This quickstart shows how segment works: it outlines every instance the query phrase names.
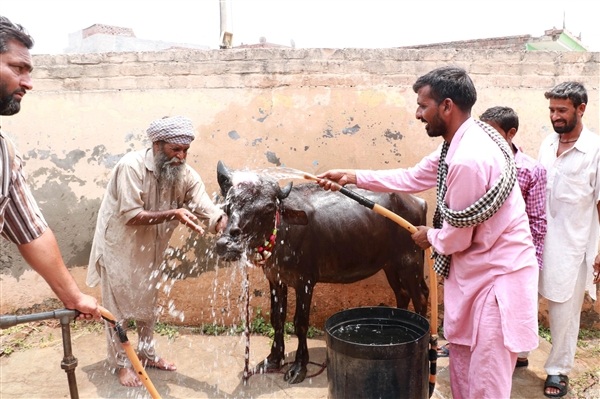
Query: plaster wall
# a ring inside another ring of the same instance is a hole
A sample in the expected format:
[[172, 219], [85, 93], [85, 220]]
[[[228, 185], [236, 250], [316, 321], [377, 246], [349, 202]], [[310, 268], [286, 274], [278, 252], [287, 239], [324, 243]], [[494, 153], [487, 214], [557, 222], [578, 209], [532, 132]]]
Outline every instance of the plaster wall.
[[[145, 129], [151, 121], [166, 115], [184, 115], [193, 119], [198, 137], [192, 144], [187, 160], [203, 177], [209, 192], [217, 195], [216, 164], [221, 159], [232, 169], [261, 169], [280, 165], [315, 174], [330, 168], [386, 168], [409, 167], [440, 145], [440, 140], [428, 138], [421, 123], [414, 118], [416, 96], [411, 87], [417, 77], [439, 66], [453, 64], [466, 68], [479, 91], [474, 116], [495, 105], [509, 105], [519, 113], [521, 125], [515, 141], [535, 158], [542, 138], [552, 131], [543, 92], [563, 80], [580, 80], [588, 90], [589, 102], [584, 121], [593, 132], [599, 132], [600, 53], [518, 52], [495, 50], [321, 49], [243, 49], [199, 51], [182, 49], [157, 52], [52, 55], [34, 55], [34, 89], [23, 99], [21, 113], [0, 119], [2, 130], [14, 139], [26, 162], [26, 170], [34, 194], [59, 241], [65, 260], [81, 287], [100, 298], [99, 288], [85, 288], [85, 273], [97, 211], [112, 167], [124, 153], [146, 147]], [[171, 274], [179, 280], [165, 280], [162, 302], [165, 306], [164, 319], [189, 324], [220, 322], [239, 322], [243, 300], [241, 281], [245, 274], [234, 265], [219, 264], [211, 249], [213, 237], [195, 238], [182, 229], [174, 235]], [[4, 240], [0, 241], [1, 313], [7, 313], [36, 303], [52, 295], [41, 278], [30, 270], [13, 246]], [[330, 314], [347, 307], [395, 303], [383, 273], [351, 286], [317, 285], [310, 323], [320, 328]], [[268, 311], [268, 286], [258, 269], [249, 272], [252, 309]], [[435, 205], [433, 190], [418, 194], [429, 202], [429, 222]], [[599, 305], [586, 301], [586, 310], [598, 321]], [[440, 302], [444, 288], [439, 284]]]

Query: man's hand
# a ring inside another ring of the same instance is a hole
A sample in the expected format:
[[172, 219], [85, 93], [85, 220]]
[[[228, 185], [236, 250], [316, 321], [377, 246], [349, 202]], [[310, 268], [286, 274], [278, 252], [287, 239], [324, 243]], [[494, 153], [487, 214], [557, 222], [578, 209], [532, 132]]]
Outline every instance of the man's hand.
[[417, 231], [411, 235], [411, 237], [418, 246], [424, 250], [430, 247], [431, 245], [428, 240], [427, 236], [427, 232], [430, 228], [431, 227], [423, 226], [417, 226]]
[[174, 214], [176, 219], [189, 228], [197, 232], [198, 234], [203, 235], [205, 230], [197, 223], [198, 219], [193, 213], [188, 210], [184, 208], [180, 208], [175, 210]]
[[318, 175], [317, 176], [319, 179], [317, 183], [326, 190], [337, 191], [343, 186], [347, 184], [356, 184], [356, 174], [354, 170], [333, 169]]
[[227, 225], [228, 221], [228, 216], [225, 214], [223, 214], [219, 220], [216, 225], [216, 232], [218, 233], [222, 233], [225, 229]]
[[77, 301], [73, 307], [80, 312], [76, 319], [80, 320], [84, 320], [95, 319], [100, 320], [101, 316], [97, 300], [93, 297], [82, 293], [80, 297]]

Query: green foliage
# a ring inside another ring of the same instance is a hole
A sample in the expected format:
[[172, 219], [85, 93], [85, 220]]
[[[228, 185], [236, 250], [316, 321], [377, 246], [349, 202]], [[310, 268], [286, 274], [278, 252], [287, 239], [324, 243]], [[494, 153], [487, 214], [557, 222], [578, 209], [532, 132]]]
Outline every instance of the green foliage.
[[581, 348], [588, 348], [596, 353], [600, 353], [600, 348], [594, 345], [593, 341], [600, 339], [600, 331], [593, 329], [580, 328], [578, 336], [578, 340], [577, 345]]
[[175, 326], [159, 322], [154, 326], [154, 331], [162, 336], [166, 336], [170, 339], [172, 339], [178, 336], [179, 334], [178, 328]]
[[546, 340], [551, 343], [551, 337], [549, 328], [547, 328], [540, 324], [538, 327], [538, 333], [540, 337]]
[[251, 322], [249, 329], [250, 333], [258, 334], [267, 336], [270, 338], [274, 338], [274, 329], [270, 323], [266, 320], [262, 313], [262, 309], [258, 308], [255, 316]]
[[[28, 334], [25, 330], [26, 325], [20, 324], [0, 331], [0, 337], [7, 337], [2, 339], [2, 345], [0, 349], [0, 356], [7, 356], [13, 353], [18, 350], [22, 349], [26, 349], [30, 347], [30, 346], [26, 341]], [[11, 338], [13, 335], [18, 337], [14, 338]]]

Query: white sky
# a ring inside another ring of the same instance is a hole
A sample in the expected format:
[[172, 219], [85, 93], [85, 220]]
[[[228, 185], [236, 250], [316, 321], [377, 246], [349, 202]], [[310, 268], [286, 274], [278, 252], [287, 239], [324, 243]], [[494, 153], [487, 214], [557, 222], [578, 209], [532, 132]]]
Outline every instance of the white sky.
[[591, 51], [600, 52], [600, 24], [596, 10], [597, 0], [329, 0], [0, 0], [0, 14], [25, 27], [36, 41], [32, 54], [61, 53], [68, 45], [69, 35], [97, 23], [131, 28], [139, 39], [206, 45], [213, 49], [218, 48], [220, 40], [220, 1], [226, 1], [229, 9], [229, 28], [233, 35], [233, 45], [257, 43], [262, 35], [271, 43], [287, 45], [293, 40], [297, 48], [348, 48], [352, 47], [381, 48], [461, 40], [530, 34], [535, 37], [542, 36], [547, 29], [564, 27], [576, 36], [581, 34], [582, 43]]

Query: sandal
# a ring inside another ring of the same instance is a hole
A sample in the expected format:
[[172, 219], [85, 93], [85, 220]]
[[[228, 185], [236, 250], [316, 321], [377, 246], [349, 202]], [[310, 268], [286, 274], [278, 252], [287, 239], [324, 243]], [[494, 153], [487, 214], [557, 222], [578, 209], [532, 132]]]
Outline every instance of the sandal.
[[[562, 375], [548, 375], [545, 381], [544, 386], [544, 396], [551, 398], [559, 398], [565, 396], [567, 393], [569, 380], [568, 376]], [[554, 388], [558, 390], [558, 393], [547, 393], [548, 388]]]
[[527, 367], [529, 363], [527, 358], [521, 359], [522, 358], [518, 358], [515, 366], [516, 368]]
[[437, 352], [437, 356], [438, 358], [449, 357], [449, 353], [450, 349], [449, 347], [449, 343], [447, 343], [438, 348]]

